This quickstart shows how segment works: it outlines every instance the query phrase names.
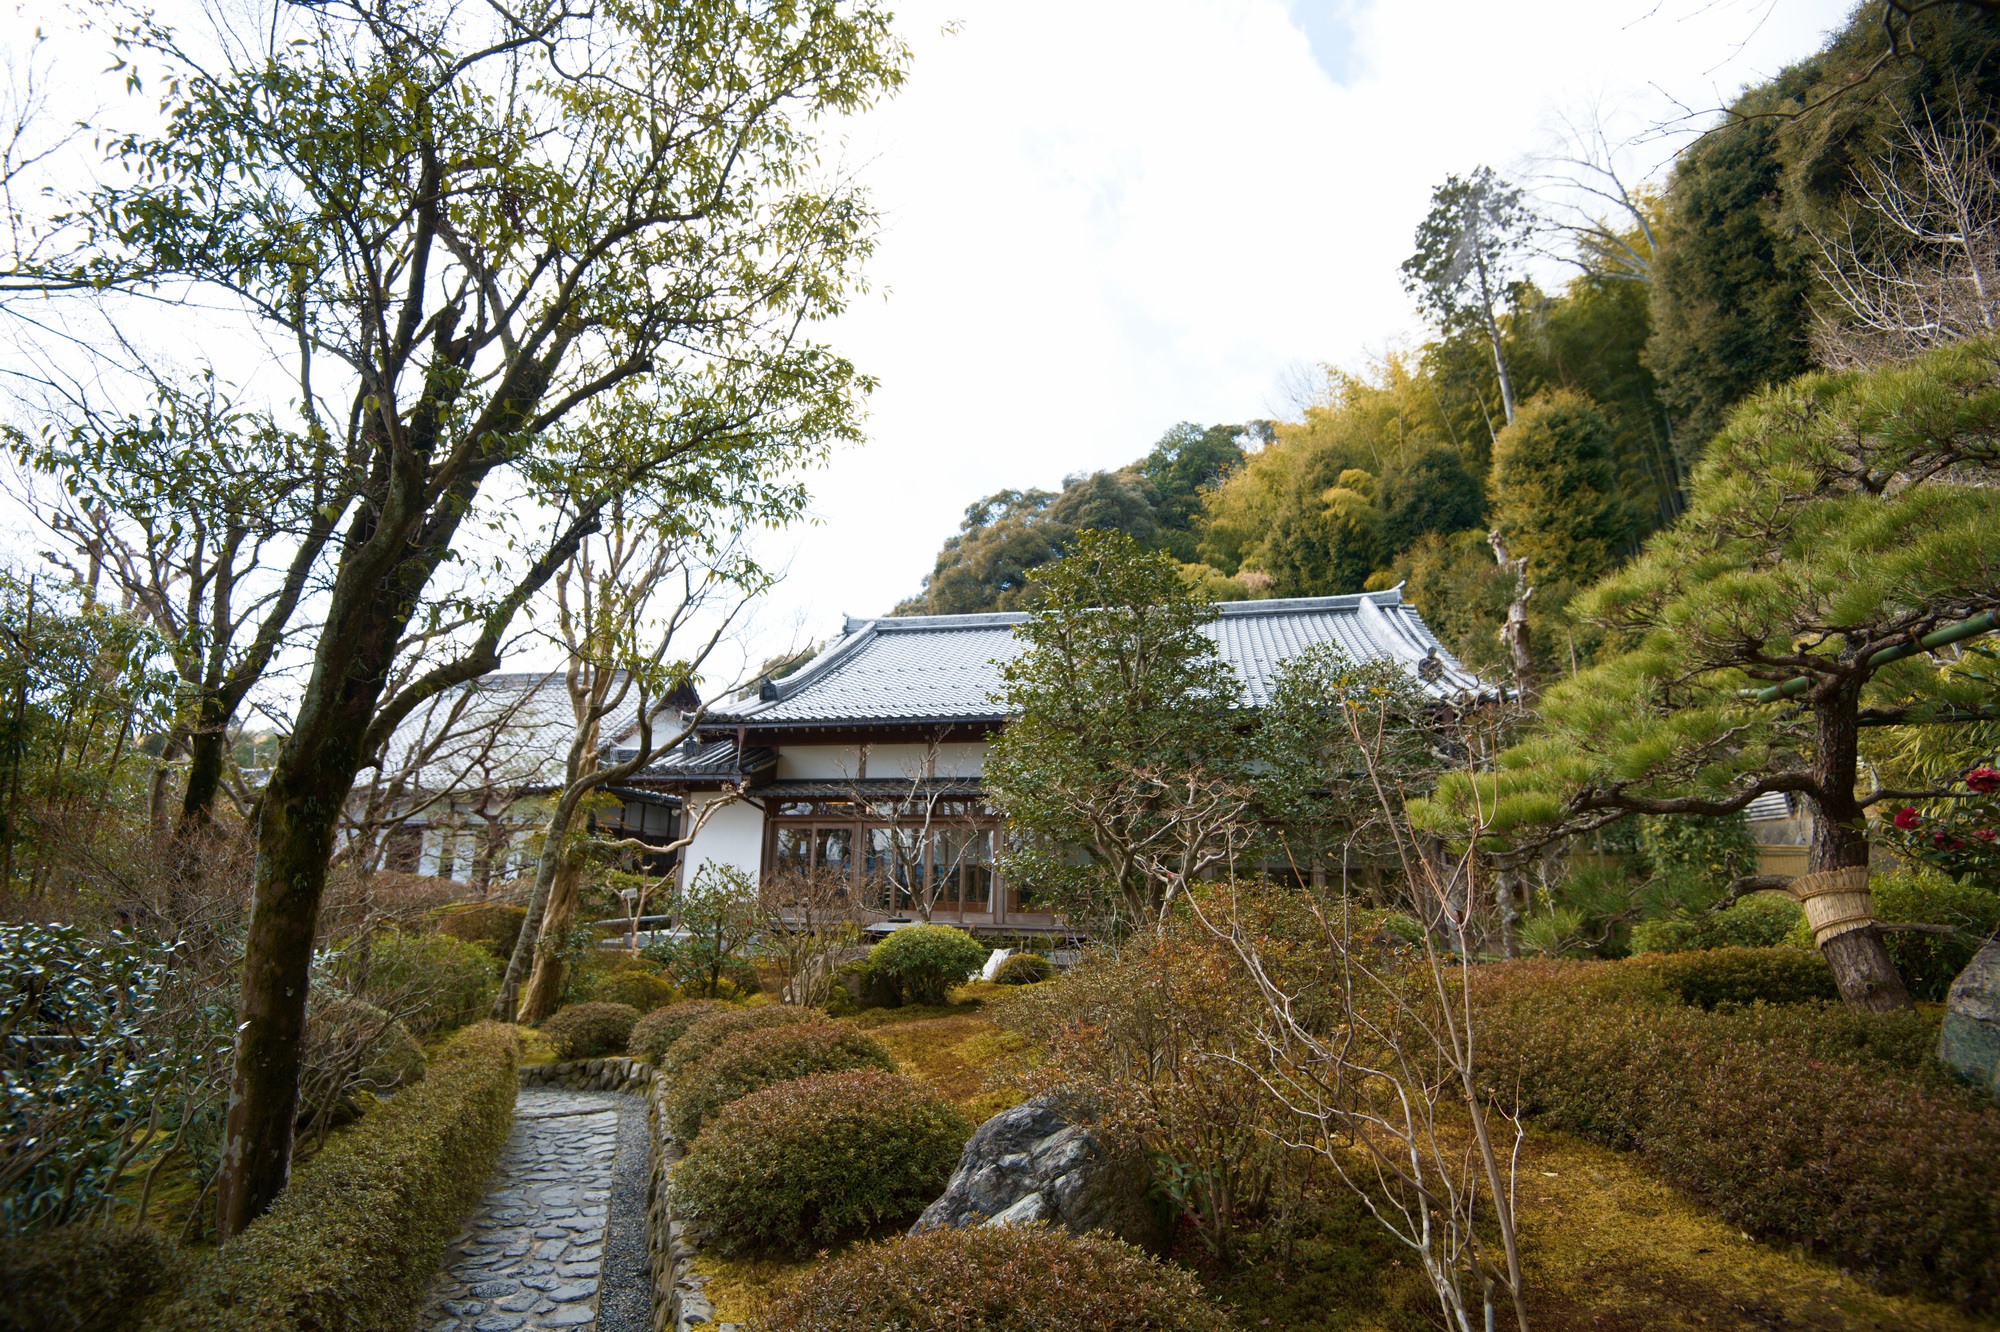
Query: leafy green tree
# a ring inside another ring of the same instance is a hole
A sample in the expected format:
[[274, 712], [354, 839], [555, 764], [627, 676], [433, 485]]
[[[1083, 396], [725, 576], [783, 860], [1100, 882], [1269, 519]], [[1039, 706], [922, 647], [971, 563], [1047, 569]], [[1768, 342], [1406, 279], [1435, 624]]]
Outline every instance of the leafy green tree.
[[1611, 422], [1592, 402], [1573, 392], [1545, 393], [1526, 406], [1496, 441], [1492, 484], [1493, 518], [1514, 557], [1527, 559], [1532, 581], [1588, 584], [1613, 566], [1633, 540], [1633, 525], [1618, 482]]
[[1198, 534], [1195, 523], [1201, 512], [1202, 494], [1242, 464], [1245, 453], [1237, 441], [1247, 431], [1268, 439], [1269, 423], [1256, 421], [1246, 426], [1214, 425], [1204, 428], [1184, 421], [1168, 430], [1135, 469], [1153, 486], [1155, 514], [1159, 529], [1158, 544], [1184, 564], [1197, 560]]
[[[1759, 794], [1790, 791], [1806, 798], [1816, 814], [1807, 876], [1793, 883], [1847, 1003], [1876, 1011], [1907, 1007], [1910, 1000], [1885, 948], [1866, 893], [1870, 807], [1914, 793], [1858, 789], [1860, 720], [1921, 721], [1943, 704], [1965, 704], [1926, 662], [1881, 654], [2000, 605], [2000, 493], [1987, 483], [2000, 461], [2000, 342], [1962, 344], [1880, 372], [1809, 375], [1747, 403], [1715, 440], [1696, 475], [1688, 513], [1632, 564], [1579, 599], [1579, 612], [1620, 636], [1624, 650], [1546, 693], [1539, 736], [1501, 755], [1495, 770], [1475, 779], [1450, 776], [1419, 816], [1441, 831], [1464, 826], [1477, 797], [1492, 814], [1491, 833], [1513, 847], [1600, 826], [1631, 813], [1734, 818]], [[1735, 888], [1779, 885], [1750, 877]]]
[[1054, 492], [1034, 489], [1001, 491], [968, 507], [958, 533], [946, 541], [921, 595], [897, 607], [898, 614], [949, 614], [1013, 609], [1028, 587], [1028, 571], [1060, 557], [1070, 533], [1048, 515], [1048, 510], [1058, 496]]
[[1123, 532], [1085, 531], [1069, 556], [1032, 574], [1036, 596], [1029, 620], [1016, 630], [1024, 651], [1002, 668], [1003, 699], [1012, 720], [988, 750], [984, 776], [1011, 828], [1003, 872], [1073, 919], [1112, 931], [1157, 926], [1173, 897], [1217, 858], [1245, 803], [1227, 784], [1239, 777], [1235, 714], [1241, 688], [1206, 629], [1216, 611], [1187, 587], [1170, 555], [1145, 550]]
[[1485, 494], [1479, 479], [1467, 470], [1457, 450], [1437, 445], [1422, 452], [1406, 467], [1387, 476], [1379, 494], [1384, 515], [1381, 537], [1390, 551], [1406, 551], [1427, 533], [1447, 534], [1481, 526], [1485, 516]]
[[1402, 264], [1405, 285], [1424, 311], [1446, 328], [1468, 322], [1478, 327], [1489, 340], [1505, 421], [1513, 421], [1516, 401], [1508, 370], [1499, 316], [1510, 294], [1518, 261], [1533, 223], [1517, 189], [1503, 181], [1488, 167], [1478, 167], [1468, 178], [1451, 175], [1433, 191], [1431, 208], [1416, 231], [1414, 254]]
[[[249, 316], [268, 346], [297, 349], [284, 377], [299, 386], [296, 424], [267, 444], [270, 466], [325, 446], [338, 461], [321, 502], [335, 519], [318, 579], [318, 631], [289, 736], [263, 791], [218, 1230], [227, 1239], [264, 1210], [288, 1178], [309, 961], [340, 800], [367, 754], [424, 700], [494, 670], [508, 626], [598, 526], [616, 496], [634, 510], [727, 508], [755, 521], [783, 521], [803, 503], [797, 484], [772, 478], [858, 432], [854, 402], [868, 382], [806, 331], [840, 309], [873, 230], [864, 199], [813, 179], [814, 122], [862, 108], [901, 80], [903, 50], [870, 0], [774, 6], [757, 0], [469, 12], [426, 0], [278, 8], [205, 60], [144, 10], [125, 11], [118, 38], [125, 61], [145, 64], [166, 105], [140, 130], [110, 140], [123, 172], [74, 206], [90, 244], [53, 278], [87, 280], [97, 300], [168, 284]], [[428, 645], [437, 662], [391, 693], [387, 687], [412, 645]], [[545, 529], [520, 518], [537, 506], [556, 517]], [[208, 14], [227, 33], [236, 11]]]

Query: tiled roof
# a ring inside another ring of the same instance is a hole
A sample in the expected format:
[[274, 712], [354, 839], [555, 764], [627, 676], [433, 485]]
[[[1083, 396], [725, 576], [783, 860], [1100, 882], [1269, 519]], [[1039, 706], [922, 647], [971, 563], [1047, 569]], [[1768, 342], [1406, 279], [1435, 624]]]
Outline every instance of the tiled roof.
[[1793, 813], [1790, 797], [1787, 792], [1770, 792], [1754, 798], [1741, 813], [1743, 818], [1753, 821], [1766, 821], [1790, 819]]
[[[406, 771], [406, 778], [417, 790], [433, 792], [484, 787], [541, 787], [560, 783], [576, 723], [563, 673], [557, 670], [495, 673], [441, 693], [411, 712], [397, 727], [385, 757], [385, 771]], [[636, 702], [629, 702], [603, 726], [607, 735], [629, 726]]]
[[759, 772], [777, 764], [777, 752], [765, 747], [751, 746], [744, 748], [739, 764], [736, 740], [730, 738], [683, 745], [639, 773], [635, 779], [676, 779], [727, 778]]
[[[710, 712], [711, 723], [765, 727], [881, 722], [1001, 720], [999, 663], [1012, 660], [1023, 648], [1013, 629], [1028, 619], [1025, 613], [986, 614], [847, 620], [842, 638], [790, 677], [763, 685], [758, 698]], [[1495, 692], [1446, 652], [1397, 590], [1341, 596], [1224, 603], [1207, 630], [1243, 684], [1245, 701], [1252, 707], [1266, 706], [1279, 665], [1314, 643], [1334, 643], [1356, 659], [1390, 659], [1404, 666], [1431, 696], [1442, 699]], [[1418, 666], [1434, 653], [1437, 667], [1419, 673]]]

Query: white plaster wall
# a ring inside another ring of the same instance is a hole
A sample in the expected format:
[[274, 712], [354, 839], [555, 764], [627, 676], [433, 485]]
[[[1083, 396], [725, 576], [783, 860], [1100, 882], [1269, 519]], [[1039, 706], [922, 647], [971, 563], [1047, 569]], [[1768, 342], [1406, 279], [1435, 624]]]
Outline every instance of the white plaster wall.
[[[776, 775], [779, 780], [851, 780], [861, 775], [858, 745], [782, 745]], [[870, 747], [865, 776], [871, 779], [902, 779], [923, 775], [928, 755], [927, 746], [920, 744], [885, 744]], [[986, 746], [985, 741], [940, 744], [936, 753], [936, 775], [942, 777], [981, 777]]]
[[[691, 884], [704, 866], [710, 862], [737, 867], [755, 881], [760, 871], [763, 845], [763, 812], [747, 802], [738, 802], [719, 809], [713, 814], [688, 848], [685, 856], [683, 884]], [[691, 796], [696, 810], [717, 796]]]

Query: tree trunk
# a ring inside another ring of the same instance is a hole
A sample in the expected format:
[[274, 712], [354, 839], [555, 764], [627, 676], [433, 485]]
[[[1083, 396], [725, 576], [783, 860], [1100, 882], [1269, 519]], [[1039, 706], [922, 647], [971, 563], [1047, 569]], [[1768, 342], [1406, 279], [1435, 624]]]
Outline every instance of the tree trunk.
[[533, 965], [514, 1020], [524, 1024], [536, 1023], [548, 1017], [558, 1008], [563, 989], [565, 969], [560, 956], [563, 937], [573, 922], [580, 893], [582, 866], [578, 855], [564, 856], [557, 873], [533, 947]]
[[[266, 1210], [287, 1183], [297, 1108], [300, 1051], [318, 912], [341, 803], [359, 765], [359, 739], [366, 725], [366, 712], [355, 722], [351, 715], [358, 700], [345, 692], [337, 702], [315, 701], [311, 685], [297, 727], [262, 796], [257, 833], [256, 886], [246, 944], [238, 1029], [217, 1203], [218, 1238], [226, 1241]], [[372, 709], [372, 692], [363, 706]]]
[[216, 709], [211, 699], [204, 699], [197, 722], [188, 738], [189, 759], [178, 831], [183, 838], [209, 825], [220, 790], [227, 759], [228, 739], [224, 718], [215, 715]]
[[[529, 974], [541, 936], [543, 922], [563, 865], [567, 859], [565, 845], [576, 805], [584, 793], [575, 786], [573, 781], [559, 798], [550, 815], [535, 880], [530, 892], [522, 928], [505, 970], [491, 1012], [494, 1021], [514, 1022], [520, 989]], [[573, 753], [571, 769], [576, 767]]]
[[[1831, 698], [1815, 702], [1816, 750], [1814, 762], [1817, 814], [1808, 860], [1809, 876], [1868, 866], [1869, 852], [1865, 813], [1856, 799], [1859, 682], [1844, 686]], [[1880, 931], [1872, 920], [1858, 928], [1848, 929], [1821, 940], [1820, 946], [1845, 1002], [1852, 1008], [1880, 1012], [1910, 1009], [1914, 1006], [1885, 948]]]

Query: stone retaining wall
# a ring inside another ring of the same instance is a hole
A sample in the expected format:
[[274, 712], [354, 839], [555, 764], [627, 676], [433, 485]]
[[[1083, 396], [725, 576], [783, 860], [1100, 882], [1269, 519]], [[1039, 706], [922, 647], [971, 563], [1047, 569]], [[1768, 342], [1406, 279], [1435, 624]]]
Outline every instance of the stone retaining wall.
[[631, 1095], [645, 1095], [654, 1082], [653, 1068], [643, 1060], [627, 1057], [600, 1058], [521, 1067], [518, 1071], [519, 1085], [524, 1088], [552, 1087], [575, 1091], [602, 1091]]
[[[713, 1308], [701, 1289], [705, 1279], [693, 1271], [694, 1237], [682, 1221], [675, 1220], [667, 1183], [669, 1170], [682, 1156], [681, 1148], [668, 1132], [663, 1111], [666, 1088], [664, 1081], [653, 1083], [649, 1099], [651, 1138], [647, 1224], [653, 1303], [652, 1332], [690, 1332], [694, 1329], [708, 1330], [713, 1324]], [[714, 1332], [732, 1332], [733, 1325], [723, 1324]]]

